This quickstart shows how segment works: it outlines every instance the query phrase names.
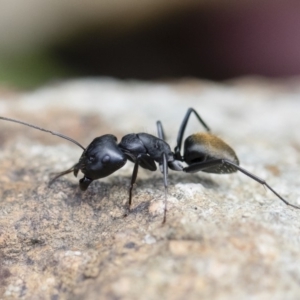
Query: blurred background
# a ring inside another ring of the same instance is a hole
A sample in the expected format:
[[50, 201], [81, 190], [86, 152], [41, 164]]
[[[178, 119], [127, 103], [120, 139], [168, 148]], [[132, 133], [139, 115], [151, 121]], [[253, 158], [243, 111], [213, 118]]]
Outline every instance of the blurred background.
[[125, 79], [159, 80], [193, 77], [205, 79], [222, 80], [249, 75], [258, 75], [274, 77], [284, 77], [300, 75], [300, 2], [296, 0], [244, 0], [240, 1], [230, 0], [184, 0], [54, 0], [50, 1], [32, 0], [0, 0], [0, 86], [21, 89], [33, 88], [39, 85], [67, 78], [94, 76], [108, 76]]

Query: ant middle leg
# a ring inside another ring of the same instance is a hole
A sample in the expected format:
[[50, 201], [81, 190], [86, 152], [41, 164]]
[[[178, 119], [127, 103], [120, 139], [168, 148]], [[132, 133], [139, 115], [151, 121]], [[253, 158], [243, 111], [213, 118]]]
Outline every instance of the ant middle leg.
[[161, 121], [158, 121], [156, 122], [157, 128], [158, 137], [163, 140], [165, 140], [165, 136], [163, 128]]
[[128, 202], [127, 211], [124, 216], [127, 216], [130, 211], [132, 203], [132, 193], [133, 187], [136, 181], [138, 172], [138, 169], [141, 163], [142, 163], [144, 167], [148, 165], [150, 162], [152, 163], [148, 166], [152, 166], [153, 163], [155, 167], [155, 169], [150, 169], [152, 168], [147, 167], [148, 170], [155, 171], [156, 169], [156, 167], [153, 159], [151, 160], [149, 156], [145, 154], [139, 154], [136, 159], [134, 163], [134, 167], [133, 172], [131, 177], [131, 181], [129, 189], [129, 198]]
[[168, 183], [168, 170], [167, 155], [164, 153], [163, 152], [162, 158], [163, 164], [162, 162], [163, 168], [162, 167], [163, 172], [164, 184], [165, 191], [164, 208], [164, 215], [162, 223], [163, 225], [166, 221], [167, 205]]

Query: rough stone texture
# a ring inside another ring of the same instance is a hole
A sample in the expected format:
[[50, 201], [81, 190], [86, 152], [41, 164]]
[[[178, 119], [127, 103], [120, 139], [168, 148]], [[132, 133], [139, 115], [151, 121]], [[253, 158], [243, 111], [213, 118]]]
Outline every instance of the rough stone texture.
[[[51, 172], [64, 170], [76, 162], [81, 154], [80, 148], [62, 139], [16, 124], [1, 121], [0, 176], [0, 299], [246, 299], [298, 299], [300, 291], [300, 211], [287, 206], [259, 184], [241, 174], [225, 175], [187, 174], [170, 171], [167, 224], [161, 225], [164, 194], [162, 174], [140, 171], [134, 192], [133, 209], [127, 218], [123, 217], [127, 196], [127, 191], [133, 166], [130, 162], [122, 169], [106, 179], [94, 182], [85, 193], [79, 191], [75, 177], [67, 175], [48, 187]], [[299, 80], [280, 82], [247, 79], [223, 84], [195, 81], [163, 83], [121, 82], [107, 79], [68, 82], [45, 87], [27, 94], [1, 93], [0, 115], [16, 118], [66, 134], [86, 146], [95, 137], [105, 133], [115, 133], [119, 138], [128, 133], [141, 131], [156, 134], [155, 122], [158, 118], [163, 121], [168, 140], [173, 148], [179, 125], [188, 107], [194, 107], [215, 132], [234, 147], [244, 167], [264, 179], [282, 195], [295, 204], [300, 204], [300, 142], [299, 129], [300, 95]], [[203, 130], [193, 117], [188, 129], [189, 133]]]

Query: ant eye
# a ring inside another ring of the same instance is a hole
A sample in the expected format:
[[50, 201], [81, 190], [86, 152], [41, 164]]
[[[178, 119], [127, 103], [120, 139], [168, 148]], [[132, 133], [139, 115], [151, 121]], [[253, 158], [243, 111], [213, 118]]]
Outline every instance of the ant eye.
[[105, 155], [102, 159], [102, 163], [106, 164], [107, 163], [110, 161], [110, 156], [109, 155]]
[[88, 160], [91, 162], [95, 160], [95, 156], [92, 155], [88, 157]]

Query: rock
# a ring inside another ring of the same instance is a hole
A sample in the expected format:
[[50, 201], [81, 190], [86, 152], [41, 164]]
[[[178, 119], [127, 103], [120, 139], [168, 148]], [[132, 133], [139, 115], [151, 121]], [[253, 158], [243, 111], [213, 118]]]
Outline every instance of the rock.
[[[169, 182], [167, 222], [162, 226], [164, 192], [162, 175], [141, 170], [135, 187], [132, 210], [127, 217], [123, 217], [128, 197], [128, 190], [133, 164], [128, 162], [125, 167], [107, 178], [93, 182], [85, 194], [79, 190], [77, 179], [70, 174], [60, 178], [49, 187], [48, 183], [52, 173], [64, 170], [76, 163], [82, 152], [79, 147], [58, 137], [16, 124], [1, 121], [0, 218], [0, 299], [7, 299], [161, 299], [246, 299], [296, 299], [300, 291], [299, 251], [300, 211], [287, 206], [268, 190], [242, 174], [223, 175], [187, 174], [170, 171]], [[217, 135], [223, 138], [235, 149], [244, 168], [264, 179], [279, 193], [293, 204], [300, 205], [299, 176], [300, 148], [299, 81], [278, 82], [259, 79], [248, 79], [218, 84], [210, 82], [192, 81], [151, 83], [105, 79], [86, 79], [47, 86], [32, 92], [11, 95], [1, 94], [0, 115], [19, 119], [70, 136], [86, 147], [97, 136], [107, 133], [115, 134], [119, 139], [127, 133], [140, 132], [156, 133], [156, 120], [162, 120], [169, 144], [174, 147], [178, 128], [188, 107], [194, 107]], [[193, 117], [187, 130], [190, 133], [204, 130]]]

